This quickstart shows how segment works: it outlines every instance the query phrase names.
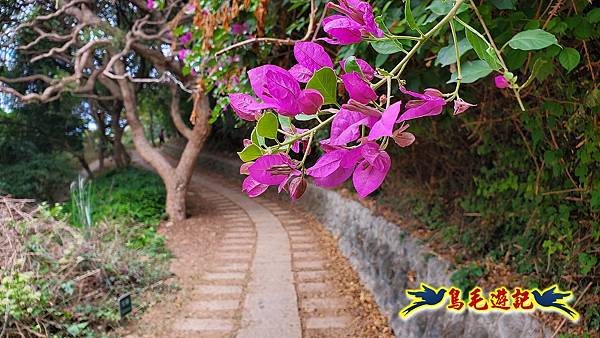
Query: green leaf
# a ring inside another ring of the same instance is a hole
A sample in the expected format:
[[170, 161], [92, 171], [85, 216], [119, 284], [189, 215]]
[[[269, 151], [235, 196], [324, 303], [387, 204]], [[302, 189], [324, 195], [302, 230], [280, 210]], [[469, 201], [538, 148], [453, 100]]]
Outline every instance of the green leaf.
[[257, 134], [263, 137], [271, 139], [276, 139], [277, 135], [278, 119], [276, 115], [270, 112], [263, 115], [258, 122], [256, 129], [257, 130]]
[[314, 119], [315, 119], [319, 116], [316, 114], [309, 115], [303, 114], [298, 114], [294, 116], [295, 119], [299, 121], [308, 121]]
[[292, 125], [290, 117], [279, 115], [277, 115], [279, 122], [283, 130], [290, 129]]
[[307, 89], [315, 89], [320, 92], [323, 96], [324, 100], [324, 104], [335, 104], [337, 101], [336, 97], [337, 91], [337, 80], [336, 76], [334, 72], [331, 68], [325, 67], [315, 72], [311, 79], [308, 82], [306, 86]]
[[381, 54], [394, 54], [404, 50], [401, 44], [398, 42], [394, 40], [382, 40], [378, 41], [375, 41], [371, 42], [371, 46], [375, 49], [375, 51]]
[[600, 8], [596, 8], [588, 12], [586, 16], [588, 21], [592, 24], [594, 24], [600, 22]]
[[375, 61], [375, 67], [380, 67], [386, 62], [389, 57], [389, 55], [385, 54], [378, 54]]
[[258, 129], [254, 128], [251, 134], [251, 140], [253, 144], [263, 147], [266, 146], [265, 138], [259, 135], [258, 136], [257, 130]]
[[580, 55], [578, 51], [576, 49], [572, 48], [566, 48], [564, 49], [563, 49], [559, 56], [559, 61], [562, 66], [569, 72], [571, 71], [579, 64], [580, 60]]
[[577, 39], [582, 40], [587, 40], [592, 37], [593, 32], [593, 28], [592, 26], [588, 21], [584, 20], [579, 20], [573, 31], [574, 34]]
[[[490, 74], [493, 70], [489, 66], [486, 61], [480, 60], [476, 60], [474, 61], [470, 61], [462, 64], [462, 79], [461, 83], [472, 83]], [[457, 81], [457, 72], [454, 72], [447, 83], [453, 83]]]
[[513, 70], [523, 67], [524, 64], [527, 59], [528, 55], [528, 52], [520, 50], [517, 50], [509, 49], [504, 51], [504, 58], [507, 65], [508, 69]]
[[345, 60], [344, 65], [344, 70], [346, 73], [357, 72], [364, 78], [364, 75], [361, 69], [356, 60], [356, 56], [350, 56]]
[[[436, 62], [442, 66], [446, 66], [451, 64], [456, 63], [456, 53], [453, 41], [451, 44], [440, 49], [437, 56]], [[467, 39], [463, 39], [458, 41], [459, 56], [461, 56], [468, 51], [472, 49], [472, 47], [469, 43]]]
[[261, 148], [254, 144], [251, 144], [245, 148], [240, 152], [237, 153], [240, 158], [243, 162], [247, 162], [252, 161], [256, 159], [261, 156], [262, 156], [262, 152]]
[[422, 34], [420, 30], [412, 13], [411, 6], [411, 2], [410, 0], [406, 0], [405, 3], [405, 18], [410, 28], [417, 31]]
[[505, 9], [512, 9], [516, 8], [514, 6], [513, 0], [490, 0], [491, 3], [497, 8], [502, 10]]
[[494, 50], [489, 44], [480, 34], [476, 34], [469, 29], [465, 30], [466, 37], [470, 44], [473, 48], [480, 59], [486, 61], [490, 67], [495, 70], [499, 70], [501, 68], [499, 60]]
[[514, 49], [527, 50], [537, 50], [542, 49], [554, 44], [558, 44], [556, 37], [552, 34], [545, 31], [541, 29], [532, 29], [534, 30], [529, 30], [518, 33], [510, 39], [508, 43], [510, 47]]
[[541, 81], [543, 81], [553, 72], [554, 68], [552, 62], [549, 61], [543, 58], [540, 58], [535, 61], [533, 66], [532, 69], [532, 75], [537, 79]]

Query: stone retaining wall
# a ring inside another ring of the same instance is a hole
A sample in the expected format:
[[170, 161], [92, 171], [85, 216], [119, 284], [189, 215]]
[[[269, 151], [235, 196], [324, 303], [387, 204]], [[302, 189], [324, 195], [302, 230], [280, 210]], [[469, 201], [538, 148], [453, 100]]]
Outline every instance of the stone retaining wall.
[[[420, 312], [404, 322], [398, 315], [399, 310], [408, 304], [405, 289], [419, 286], [408, 281], [407, 272], [416, 272], [416, 282], [425, 282], [434, 286], [449, 285], [452, 272], [448, 262], [438, 257], [397, 225], [375, 215], [367, 208], [356, 202], [342, 197], [335, 192], [310, 185], [302, 198], [294, 204], [309, 212], [334, 235], [343, 254], [347, 257], [365, 285], [372, 293], [383, 314], [387, 316], [390, 324], [397, 337], [499, 337], [504, 338], [527, 337], [551, 337], [551, 332], [530, 315], [520, 314], [495, 314], [479, 315], [467, 312], [460, 314], [452, 314], [442, 310]], [[204, 153], [200, 158], [201, 167], [215, 169], [228, 176], [239, 176], [239, 162]], [[280, 199], [290, 202], [286, 194], [282, 194]]]

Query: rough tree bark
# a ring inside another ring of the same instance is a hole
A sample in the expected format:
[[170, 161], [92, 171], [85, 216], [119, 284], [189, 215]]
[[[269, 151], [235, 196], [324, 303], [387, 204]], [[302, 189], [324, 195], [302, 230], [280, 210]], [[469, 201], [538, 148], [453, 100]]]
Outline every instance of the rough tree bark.
[[111, 119], [111, 128], [113, 131], [113, 138], [112, 142], [113, 148], [113, 158], [118, 168], [122, 168], [128, 166], [131, 162], [131, 158], [122, 142], [123, 135], [125, 126], [121, 126], [120, 122], [121, 120], [121, 114], [124, 104], [120, 101], [116, 101], [112, 108]]

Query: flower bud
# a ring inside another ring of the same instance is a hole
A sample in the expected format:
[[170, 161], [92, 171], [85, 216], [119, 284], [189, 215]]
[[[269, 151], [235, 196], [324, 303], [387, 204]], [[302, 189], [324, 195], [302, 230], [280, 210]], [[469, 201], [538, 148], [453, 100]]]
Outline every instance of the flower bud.
[[495, 84], [496, 87], [500, 89], [508, 88], [512, 86], [511, 85], [503, 75], [499, 75], [494, 78]]
[[471, 107], [476, 106], [475, 104], [472, 104], [465, 101], [459, 98], [454, 101], [454, 111], [453, 115], [458, 115], [462, 113]]
[[292, 200], [296, 200], [300, 198], [304, 193], [306, 191], [307, 185], [307, 180], [302, 177], [297, 177], [293, 179], [292, 179], [290, 183], [289, 184], [289, 190], [290, 196]]

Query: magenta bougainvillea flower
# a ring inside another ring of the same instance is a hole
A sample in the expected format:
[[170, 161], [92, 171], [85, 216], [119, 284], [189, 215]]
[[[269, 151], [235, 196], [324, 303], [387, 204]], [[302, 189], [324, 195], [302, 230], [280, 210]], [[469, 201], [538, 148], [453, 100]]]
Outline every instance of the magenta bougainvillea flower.
[[392, 136], [393, 132], [393, 128], [400, 113], [401, 107], [402, 102], [400, 101], [391, 105], [387, 108], [384, 111], [374, 124], [372, 126], [370, 132], [368, 136], [368, 140], [372, 141], [382, 137], [387, 137]]
[[266, 65], [249, 70], [248, 75], [253, 91], [258, 97], [262, 99], [266, 106], [274, 109], [282, 115], [289, 116], [293, 116], [301, 113], [308, 114], [315, 114], [323, 103], [323, 97], [318, 91], [311, 89], [301, 90], [299, 83], [288, 71], [280, 67], [272, 65]]
[[400, 117], [397, 122], [399, 122], [429, 116], [439, 115], [442, 111], [443, 107], [446, 103], [441, 92], [436, 89], [426, 89], [423, 94], [413, 92], [407, 90], [401, 86], [400, 88], [401, 92], [417, 98], [419, 100], [411, 100], [406, 103], [406, 110]]
[[[356, 61], [364, 76], [367, 81], [371, 81], [374, 78], [375, 74], [375, 70], [365, 61], [359, 58], [356, 58], [355, 61]], [[345, 70], [345, 64], [346, 60], [343, 60], [339, 62], [343, 70], [344, 68]]]
[[147, 8], [152, 10], [153, 9], [154, 9], [156, 5], [154, 1], [152, 0], [147, 0], [146, 5], [147, 3]]
[[300, 171], [296, 169], [296, 165], [288, 155], [284, 153], [263, 155], [250, 165], [244, 168], [240, 168], [240, 172], [247, 171], [249, 175], [244, 181], [242, 185], [242, 190], [247, 193], [249, 197], [255, 197], [263, 193], [270, 186], [275, 185], [279, 186], [278, 191], [283, 190], [287, 185], [289, 180], [297, 176], [302, 175]]
[[249, 30], [249, 25], [245, 22], [242, 24], [236, 23], [232, 24], [231, 29], [232, 34], [237, 35], [241, 35], [246, 34]]
[[503, 75], [499, 75], [494, 78], [495, 86], [500, 89], [503, 89], [511, 87], [511, 85], [506, 79]]
[[178, 54], [178, 59], [183, 62], [185, 59], [185, 58], [191, 51], [188, 49], [187, 49], [184, 48], [180, 50]]
[[328, 17], [323, 21], [323, 30], [331, 37], [322, 39], [331, 44], [343, 44], [341, 45], [356, 43], [361, 41], [363, 36], [370, 35], [379, 38], [383, 37], [384, 33], [375, 22], [372, 7], [367, 2], [356, 0], [340, 0], [338, 5], [331, 2], [326, 5], [342, 14]]
[[309, 115], [317, 113], [324, 101], [323, 96], [316, 89], [306, 89], [302, 90], [297, 80], [286, 70], [280, 67], [272, 65], [265, 65], [249, 70], [248, 75], [253, 91], [263, 102], [261, 103], [251, 96], [246, 94], [229, 94], [231, 104], [233, 109], [240, 118], [251, 121], [256, 119], [262, 109], [273, 109], [283, 116], [293, 116], [301, 113]]
[[320, 39], [330, 44], [345, 45], [357, 43], [362, 41], [361, 25], [351, 19], [342, 15], [334, 15], [323, 19], [323, 29], [331, 38], [322, 38]]
[[380, 187], [388, 173], [391, 166], [391, 160], [389, 155], [383, 150], [381, 150], [378, 144], [373, 142], [369, 142], [364, 145], [361, 150], [361, 154], [364, 159], [358, 163], [353, 175], [353, 184], [360, 198], [364, 198]]
[[236, 114], [243, 120], [250, 121], [254, 121], [259, 119], [261, 110], [261, 106], [257, 100], [253, 97], [247, 94], [239, 93], [232, 93], [234, 94], [229, 94], [230, 104]]
[[326, 153], [317, 161], [313, 167], [307, 169], [307, 174], [314, 177], [317, 185], [325, 187], [336, 187], [343, 183], [351, 176], [353, 176], [353, 184], [360, 197], [364, 198], [377, 189], [381, 185], [387, 174], [391, 165], [391, 160], [389, 156], [385, 151], [381, 150], [378, 144], [374, 142], [366, 142], [355, 148], [351, 149], [339, 149]]
[[243, 181], [242, 186], [242, 191], [246, 193], [249, 197], [253, 198], [258, 196], [265, 192], [268, 189], [269, 185], [260, 183], [252, 178], [253, 177], [249, 176]]
[[354, 111], [343, 108], [337, 112], [331, 124], [330, 137], [327, 144], [331, 146], [344, 146], [358, 139], [360, 135], [360, 127], [367, 124], [369, 120], [367, 116], [358, 111]]
[[351, 142], [355, 141], [359, 138], [361, 126], [366, 126], [371, 129], [368, 136], [368, 140], [372, 141], [382, 137], [392, 136], [393, 129], [401, 109], [401, 101], [391, 105], [382, 113], [376, 109], [351, 100], [348, 104], [343, 105], [341, 110], [337, 112], [332, 122], [329, 140], [325, 143], [329, 146], [344, 146]]
[[298, 63], [288, 71], [300, 82], [306, 83], [312, 76], [315, 71], [325, 67], [333, 68], [333, 61], [322, 46], [313, 42], [297, 42], [294, 47], [294, 55]]
[[345, 182], [353, 173], [355, 165], [361, 157], [361, 148], [359, 147], [352, 149], [335, 149], [326, 153], [321, 157], [317, 161], [313, 167], [307, 169], [307, 174], [315, 178], [315, 183], [320, 186], [325, 187], [335, 187]]
[[453, 115], [458, 115], [462, 113], [471, 107], [477, 106], [475, 105], [477, 104], [472, 104], [465, 101], [460, 98], [457, 98], [454, 102], [454, 110]]
[[191, 41], [193, 37], [192, 32], [188, 32], [184, 34], [179, 38], [180, 43], [184, 45], [186, 45]]
[[362, 78], [358, 72], [354, 72], [350, 73], [342, 74], [341, 77], [343, 84], [351, 99], [353, 99], [363, 104], [366, 104], [372, 101], [377, 99], [377, 95], [368, 83]]

